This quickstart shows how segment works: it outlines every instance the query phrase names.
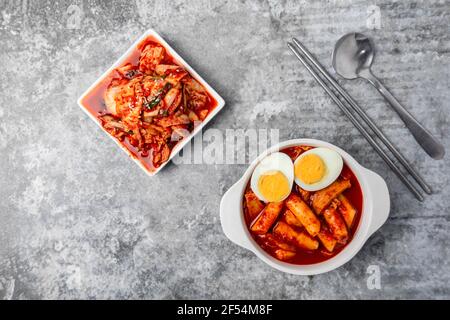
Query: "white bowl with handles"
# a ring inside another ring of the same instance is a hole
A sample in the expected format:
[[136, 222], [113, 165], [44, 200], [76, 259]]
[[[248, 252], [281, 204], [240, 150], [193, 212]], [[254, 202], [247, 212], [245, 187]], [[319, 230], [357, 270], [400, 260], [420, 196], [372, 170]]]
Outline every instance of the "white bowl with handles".
[[[386, 183], [378, 174], [361, 166], [353, 157], [343, 150], [329, 143], [313, 139], [295, 139], [282, 142], [266, 150], [253, 161], [244, 174], [223, 196], [220, 205], [220, 218], [223, 231], [230, 240], [238, 245], [251, 251], [263, 261], [274, 268], [284, 272], [299, 275], [313, 275], [327, 272], [342, 266], [356, 255], [370, 236], [384, 224], [388, 217], [390, 209], [390, 198]], [[305, 145], [317, 147], [326, 147], [338, 152], [356, 177], [361, 187], [363, 199], [363, 207], [359, 224], [352, 239], [341, 252], [329, 259], [319, 263], [304, 265], [297, 265], [281, 261], [273, 257], [263, 250], [254, 240], [250, 234], [245, 222], [243, 206], [243, 198], [246, 187], [257, 164], [266, 156], [281, 149], [299, 145]]]

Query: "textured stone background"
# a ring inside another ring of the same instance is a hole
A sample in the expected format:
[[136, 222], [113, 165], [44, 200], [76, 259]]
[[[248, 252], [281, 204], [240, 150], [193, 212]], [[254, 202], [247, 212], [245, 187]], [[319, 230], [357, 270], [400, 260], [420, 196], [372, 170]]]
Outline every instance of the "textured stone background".
[[[442, 161], [433, 161], [420, 149], [399, 119], [370, 85], [362, 81], [342, 82], [436, 190], [424, 203], [418, 203], [289, 52], [285, 41], [296, 35], [328, 66], [333, 45], [340, 36], [351, 31], [361, 31], [373, 37], [378, 51], [374, 71], [413, 114], [441, 140], [449, 152], [450, 1], [220, 1], [155, 1], [10, 1], [0, 0], [0, 87], [0, 297], [7, 299], [53, 298], [318, 298], [450, 298], [449, 233], [450, 194], [448, 156]], [[352, 261], [335, 271], [319, 276], [303, 277], [284, 274], [270, 268], [249, 252], [228, 241], [222, 233], [218, 217], [220, 196], [244, 173], [246, 165], [170, 165], [154, 178], [147, 177], [77, 106], [76, 101], [83, 91], [117, 59], [137, 37], [151, 26], [159, 31], [226, 100], [227, 106], [207, 127], [223, 130], [230, 128], [280, 128], [280, 139], [311, 137], [329, 141], [347, 150], [363, 165], [381, 174], [387, 180], [392, 199], [392, 210], [388, 222], [368, 242]], [[367, 289], [367, 267], [375, 264], [381, 269], [381, 290]], [[373, 3], [381, 8], [381, 29], [369, 30], [366, 25], [368, 9]]]

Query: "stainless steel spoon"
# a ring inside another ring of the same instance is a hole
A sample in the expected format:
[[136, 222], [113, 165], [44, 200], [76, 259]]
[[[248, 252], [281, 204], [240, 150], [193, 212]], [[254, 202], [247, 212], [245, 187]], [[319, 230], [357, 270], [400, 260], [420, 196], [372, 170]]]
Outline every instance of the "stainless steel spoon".
[[374, 58], [374, 48], [369, 38], [359, 33], [349, 33], [338, 40], [334, 49], [332, 59], [332, 65], [337, 74], [347, 79], [364, 78], [374, 85], [390, 104], [400, 117], [411, 132], [416, 140], [427, 153], [434, 159], [442, 159], [445, 153], [444, 146], [408, 112], [386, 88], [372, 73], [370, 69]]

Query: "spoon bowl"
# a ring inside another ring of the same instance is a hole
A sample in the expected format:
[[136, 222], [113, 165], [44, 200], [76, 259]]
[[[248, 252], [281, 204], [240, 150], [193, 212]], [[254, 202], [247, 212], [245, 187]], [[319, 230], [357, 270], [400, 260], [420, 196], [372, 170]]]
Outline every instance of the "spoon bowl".
[[359, 73], [361, 69], [370, 69], [374, 58], [374, 51], [373, 46], [369, 38], [360, 33], [350, 33], [339, 39], [333, 52], [332, 63], [334, 70], [345, 79], [355, 79], [359, 77]]

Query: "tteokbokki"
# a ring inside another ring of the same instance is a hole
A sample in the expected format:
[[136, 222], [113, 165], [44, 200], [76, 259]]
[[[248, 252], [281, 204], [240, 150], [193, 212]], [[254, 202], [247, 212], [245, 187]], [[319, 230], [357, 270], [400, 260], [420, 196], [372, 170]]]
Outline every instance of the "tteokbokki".
[[246, 224], [253, 238], [263, 250], [279, 260], [302, 265], [322, 262], [338, 254], [351, 240], [358, 226], [363, 205], [361, 188], [355, 176], [336, 151], [327, 148], [306, 146], [295, 146], [280, 150], [265, 157], [255, 168], [244, 193], [243, 204]]

